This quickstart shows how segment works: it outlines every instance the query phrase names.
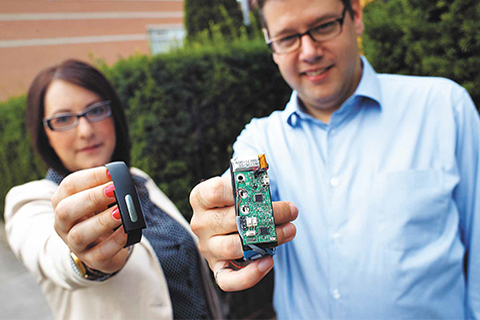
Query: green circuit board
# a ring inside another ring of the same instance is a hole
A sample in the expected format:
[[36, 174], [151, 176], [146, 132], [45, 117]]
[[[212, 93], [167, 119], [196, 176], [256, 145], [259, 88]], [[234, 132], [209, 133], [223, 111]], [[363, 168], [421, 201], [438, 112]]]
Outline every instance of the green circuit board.
[[235, 185], [235, 193], [236, 213], [239, 218], [238, 227], [244, 245], [253, 245], [277, 246], [277, 239], [270, 192], [270, 184], [268, 175], [266, 171], [241, 171], [239, 172], [234, 172], [233, 180]]

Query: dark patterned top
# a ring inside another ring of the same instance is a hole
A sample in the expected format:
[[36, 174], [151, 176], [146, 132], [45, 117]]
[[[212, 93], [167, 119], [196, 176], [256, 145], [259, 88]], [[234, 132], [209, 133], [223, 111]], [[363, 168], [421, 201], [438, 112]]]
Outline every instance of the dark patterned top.
[[[211, 318], [201, 278], [199, 256], [197, 248], [195, 243], [188, 231], [177, 222], [169, 215], [152, 203], [149, 197], [148, 191], [145, 186], [146, 179], [136, 176], [132, 176], [137, 189], [147, 226], [143, 231], [143, 235], [148, 239], [154, 250], [161, 265], [166, 278], [172, 303], [174, 319], [204, 319]], [[64, 179], [58, 173], [51, 169], [47, 173], [46, 179], [59, 184]]]

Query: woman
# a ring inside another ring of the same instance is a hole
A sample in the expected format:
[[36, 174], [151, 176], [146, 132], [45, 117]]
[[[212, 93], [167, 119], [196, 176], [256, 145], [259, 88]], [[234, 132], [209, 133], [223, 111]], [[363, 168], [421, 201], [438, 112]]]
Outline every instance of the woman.
[[27, 103], [27, 123], [34, 147], [50, 169], [44, 179], [13, 188], [7, 195], [5, 213], [7, 238], [15, 254], [36, 277], [56, 318], [63, 319], [77, 318], [82, 319], [106, 318], [125, 319], [149, 318], [162, 319], [181, 319], [220, 318], [218, 303], [205, 261], [198, 254], [195, 239], [187, 223], [173, 204], [144, 172], [131, 167], [131, 172], [139, 194], [147, 225], [141, 242], [129, 248], [123, 248], [126, 240], [117, 206], [108, 207], [114, 200], [113, 185], [104, 164], [113, 161], [123, 161], [130, 165], [130, 144], [126, 119], [118, 97], [108, 80], [95, 68], [79, 61], [69, 60], [61, 64], [44, 70], [37, 75], [29, 89]]

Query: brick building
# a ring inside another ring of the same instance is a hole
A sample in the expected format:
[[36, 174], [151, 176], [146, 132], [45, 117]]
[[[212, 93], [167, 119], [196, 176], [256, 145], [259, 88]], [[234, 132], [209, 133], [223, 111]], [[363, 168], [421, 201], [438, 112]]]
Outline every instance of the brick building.
[[169, 39], [174, 36], [179, 37], [183, 36], [183, 0], [0, 0], [0, 101], [26, 92], [34, 76], [43, 68], [60, 62], [68, 58], [76, 58], [91, 62], [95, 59], [104, 59], [108, 64], [112, 64], [120, 57], [126, 57], [136, 53], [149, 53], [150, 49], [155, 53], [166, 49], [171, 42]]

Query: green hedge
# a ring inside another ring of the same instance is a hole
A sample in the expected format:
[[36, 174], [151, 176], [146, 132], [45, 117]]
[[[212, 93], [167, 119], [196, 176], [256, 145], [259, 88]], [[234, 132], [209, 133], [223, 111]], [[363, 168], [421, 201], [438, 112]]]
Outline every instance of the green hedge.
[[439, 76], [454, 80], [466, 88], [471, 95], [478, 109], [480, 105], [480, 2], [476, 0], [434, 0], [430, 1], [420, 0], [397, 0], [381, 1], [377, 0], [367, 5], [364, 12], [365, 32], [363, 38], [363, 49], [378, 72], [418, 75]]
[[28, 181], [37, 179], [45, 175], [46, 169], [42, 161], [37, 157], [35, 157], [30, 146], [30, 142], [25, 124], [25, 118], [24, 114], [25, 110], [26, 96], [20, 96], [0, 104], [0, 175], [2, 182], [0, 185], [0, 210], [1, 218], [3, 221], [4, 203], [6, 194], [11, 187]]
[[184, 22], [185, 28], [187, 32], [187, 38], [191, 40], [195, 38], [197, 34], [210, 29], [212, 24], [219, 27], [222, 34], [228, 37], [232, 36], [231, 32], [235, 33], [243, 24], [242, 13], [236, 0], [184, 0], [184, 13], [185, 11]]
[[[121, 60], [111, 67], [101, 64], [101, 68], [117, 89], [126, 107], [132, 141], [132, 164], [149, 173], [161, 188], [174, 202], [188, 220], [192, 214], [188, 201], [189, 192], [202, 179], [221, 174], [227, 167], [232, 151], [232, 143], [245, 125], [253, 117], [265, 116], [275, 109], [283, 109], [291, 91], [281, 77], [264, 43], [258, 40], [250, 41], [238, 41], [218, 47], [210, 46], [193, 47], [153, 57], [136, 56]], [[32, 155], [24, 124], [25, 97], [19, 97], [0, 104], [0, 175], [3, 179], [0, 189], [1, 209], [3, 218], [4, 196], [11, 187], [44, 176], [45, 168], [39, 160]]]

